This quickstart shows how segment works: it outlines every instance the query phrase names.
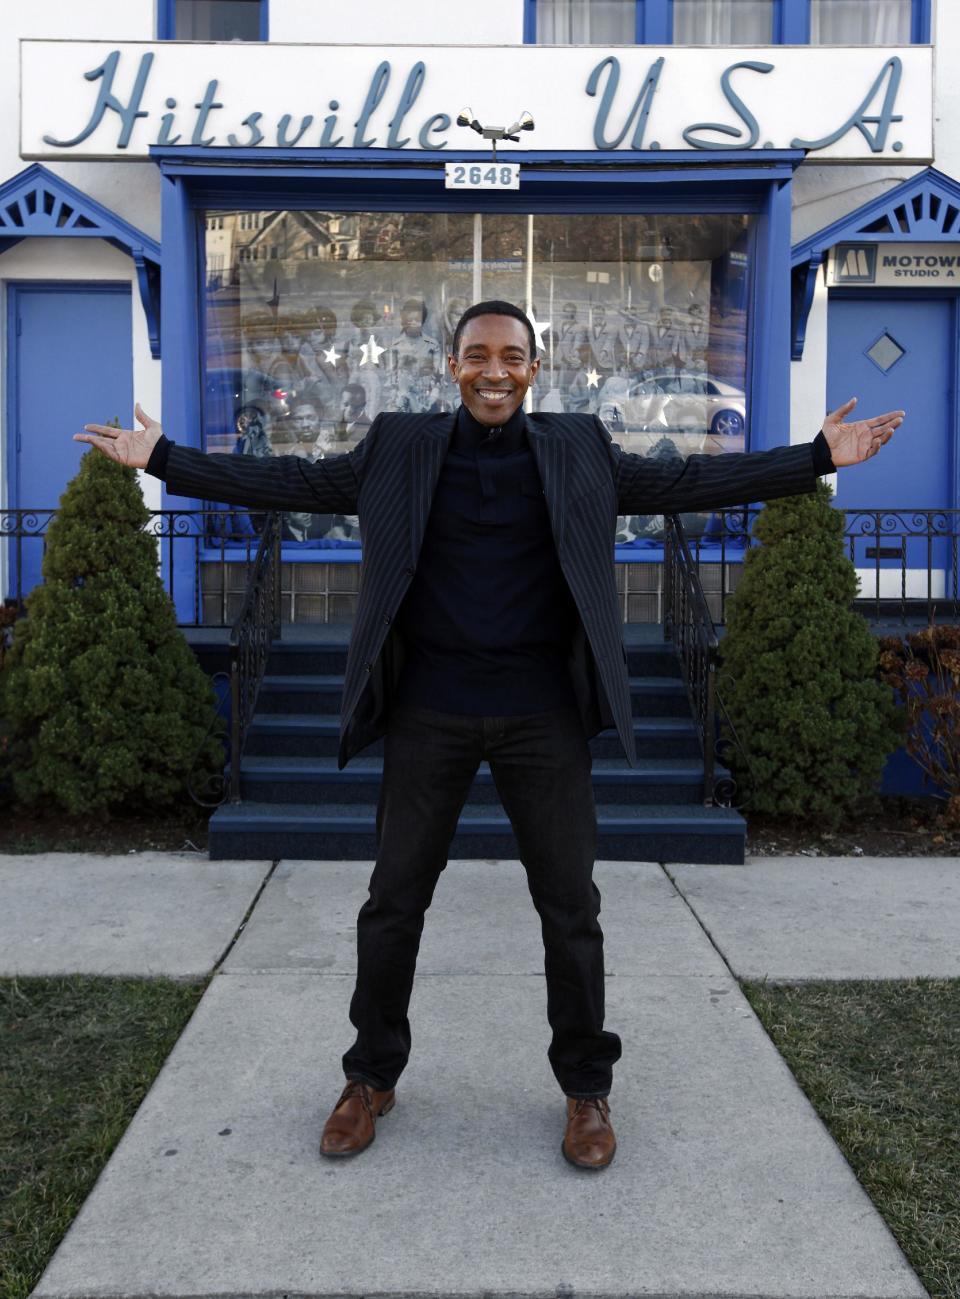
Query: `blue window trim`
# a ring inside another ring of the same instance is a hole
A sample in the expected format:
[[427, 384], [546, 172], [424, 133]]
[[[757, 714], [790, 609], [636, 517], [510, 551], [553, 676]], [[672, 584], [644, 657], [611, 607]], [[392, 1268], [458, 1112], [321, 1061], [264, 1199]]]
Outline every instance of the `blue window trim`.
[[[151, 149], [160, 166], [164, 265], [162, 327], [163, 365], [163, 423], [170, 436], [185, 445], [200, 446], [201, 406], [204, 212], [213, 207], [255, 211], [272, 206], [310, 208], [319, 202], [344, 210], [599, 213], [656, 211], [660, 213], [751, 212], [756, 218], [751, 232], [749, 298], [751, 327], [747, 348], [746, 390], [750, 395], [749, 446], [756, 451], [789, 442], [790, 235], [792, 174], [803, 153], [771, 151], [725, 155], [725, 165], [688, 155], [643, 155], [626, 169], [622, 152], [584, 155], [590, 166], [557, 168], [553, 156], [531, 153], [510, 155], [530, 168], [522, 190], [480, 195], [441, 189], [439, 165], [459, 156], [445, 151], [430, 156], [399, 154], [405, 166], [390, 165], [383, 150], [337, 150], [322, 156], [302, 150], [230, 150], [230, 161], [212, 162], [209, 149]], [[193, 591], [186, 558], [173, 589]], [[361, 560], [361, 552], [338, 552], [338, 561]], [[650, 559], [626, 547], [622, 559]], [[179, 498], [168, 498], [164, 489], [164, 507], [175, 507]], [[192, 595], [183, 609], [192, 618]]]
[[[176, 0], [156, 0], [156, 40], [176, 40], [175, 21], [175, 8]], [[260, 6], [260, 28], [259, 41], [269, 41], [269, 0], [259, 0]]]
[[[636, 44], [657, 45], [673, 44], [673, 0], [635, 0], [636, 8]], [[810, 44], [810, 0], [773, 0], [772, 44]], [[929, 44], [931, 39], [931, 0], [912, 0], [911, 42], [915, 44]], [[536, 44], [536, 0], [524, 0], [523, 39], [526, 44]]]

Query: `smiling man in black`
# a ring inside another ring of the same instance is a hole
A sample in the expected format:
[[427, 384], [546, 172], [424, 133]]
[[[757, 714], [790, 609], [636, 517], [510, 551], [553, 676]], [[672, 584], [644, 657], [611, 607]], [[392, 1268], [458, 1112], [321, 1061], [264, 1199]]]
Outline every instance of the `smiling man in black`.
[[[630, 762], [634, 756], [631, 708], [613, 566], [616, 516], [713, 508], [811, 491], [818, 475], [872, 458], [903, 420], [901, 410], [846, 425], [854, 398], [831, 414], [813, 442], [749, 454], [693, 455], [678, 465], [624, 452], [594, 416], [523, 413], [523, 400], [539, 368], [532, 325], [517, 307], [496, 300], [471, 307], [459, 320], [448, 363], [463, 400], [457, 415], [380, 414], [354, 450], [308, 463], [296, 455], [257, 460], [176, 446], [137, 405], [138, 431], [90, 424], [76, 437], [121, 463], [149, 470], [174, 493], [260, 508], [360, 514], [365, 570], [347, 663], [341, 719], [340, 766], [378, 737], [385, 736], [383, 778], [377, 817], [378, 855], [357, 924], [357, 978], [349, 1012], [357, 1037], [341, 1059], [347, 1083], [324, 1126], [319, 1151], [330, 1158], [355, 1155], [374, 1141], [376, 1118], [389, 1111], [412, 1045], [408, 1010], [423, 922], [477, 767], [486, 759], [513, 828], [544, 939], [550, 1066], [567, 1099], [562, 1154], [580, 1169], [608, 1167], [616, 1150], [608, 1099], [621, 1039], [604, 1027], [604, 967], [599, 892], [592, 879], [597, 836], [588, 738], [614, 725]], [[504, 1086], [496, 1060], [490, 1061], [493, 1085]]]

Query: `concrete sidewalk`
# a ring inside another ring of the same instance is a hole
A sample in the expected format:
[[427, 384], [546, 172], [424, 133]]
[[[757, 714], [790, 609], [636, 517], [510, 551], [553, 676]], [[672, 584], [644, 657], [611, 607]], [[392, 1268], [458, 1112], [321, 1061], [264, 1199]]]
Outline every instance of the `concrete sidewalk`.
[[863, 964], [874, 940], [897, 952], [897, 973], [958, 973], [959, 864], [945, 860], [753, 859], [743, 868], [597, 863], [607, 963], [607, 1022], [624, 1040], [610, 1103], [620, 1145], [613, 1165], [598, 1175], [572, 1169], [560, 1156], [564, 1101], [549, 1069], [539, 924], [518, 862], [451, 862], [440, 881], [424, 932], [411, 1012], [414, 1046], [394, 1110], [380, 1121], [375, 1145], [353, 1161], [324, 1161], [316, 1151], [320, 1128], [341, 1087], [340, 1056], [353, 1037], [347, 1011], [354, 970], [354, 923], [366, 893], [370, 863], [212, 863], [190, 853], [72, 859], [55, 855], [0, 859], [0, 936], [4, 972], [53, 972], [150, 973], [219, 972], [33, 1293], [46, 1299], [89, 1296], [613, 1296], [921, 1297], [926, 1292], [746, 1002], [728, 968], [811, 977], [846, 968], [836, 954], [856, 920]]

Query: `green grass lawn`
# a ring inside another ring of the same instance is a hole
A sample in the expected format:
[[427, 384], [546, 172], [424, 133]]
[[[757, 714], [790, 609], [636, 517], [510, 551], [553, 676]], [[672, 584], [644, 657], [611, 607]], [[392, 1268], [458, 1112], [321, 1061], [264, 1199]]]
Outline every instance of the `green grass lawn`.
[[[960, 979], [789, 984], [744, 983], [747, 997], [934, 1299], [960, 1298]], [[37, 1281], [210, 982], [77, 977], [0, 979], [0, 1299], [25, 1299]]]
[[745, 994], [933, 1299], [960, 1298], [960, 980], [915, 979], [904, 981], [810, 982], [790, 985], [744, 982]]
[[0, 978], [0, 1299], [25, 1299], [36, 1283], [194, 1010], [209, 981], [190, 983], [169, 980], [73, 976]]

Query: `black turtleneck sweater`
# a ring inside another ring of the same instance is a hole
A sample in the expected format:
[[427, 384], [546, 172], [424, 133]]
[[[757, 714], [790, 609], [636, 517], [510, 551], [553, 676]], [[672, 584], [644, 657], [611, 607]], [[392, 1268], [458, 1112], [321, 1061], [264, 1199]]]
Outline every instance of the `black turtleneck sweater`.
[[397, 702], [470, 715], [513, 715], [545, 711], [575, 704], [566, 661], [577, 615], [572, 597], [561, 572], [538, 469], [525, 432], [525, 414], [520, 407], [499, 430], [481, 424], [461, 406], [440, 475], [414, 577], [397, 617], [408, 654], [398, 689]]

